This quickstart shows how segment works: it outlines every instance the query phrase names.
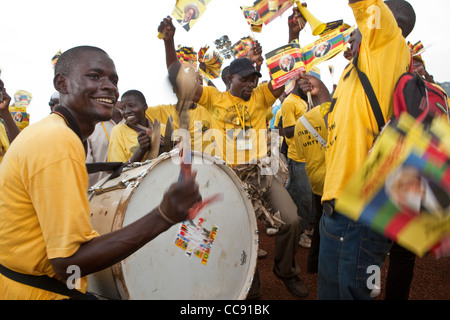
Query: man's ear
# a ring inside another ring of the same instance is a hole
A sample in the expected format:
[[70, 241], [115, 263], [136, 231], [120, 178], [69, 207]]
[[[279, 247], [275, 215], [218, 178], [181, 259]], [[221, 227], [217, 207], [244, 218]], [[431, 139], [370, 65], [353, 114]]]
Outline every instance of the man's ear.
[[67, 78], [64, 76], [58, 73], [59, 74], [56, 74], [53, 80], [54, 86], [57, 91], [61, 93], [66, 94], [67, 92]]

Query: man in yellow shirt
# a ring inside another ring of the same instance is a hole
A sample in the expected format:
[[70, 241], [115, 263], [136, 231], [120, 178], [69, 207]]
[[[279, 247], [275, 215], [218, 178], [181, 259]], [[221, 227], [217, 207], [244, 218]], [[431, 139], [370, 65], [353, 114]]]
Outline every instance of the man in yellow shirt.
[[287, 160], [289, 172], [289, 178], [286, 187], [297, 207], [297, 213], [301, 218], [301, 224], [302, 232], [299, 243], [300, 247], [311, 248], [311, 240], [307, 233], [312, 231], [311, 224], [313, 217], [311, 217], [312, 192], [309, 180], [305, 170], [305, 158], [297, 153], [295, 145], [294, 133], [297, 120], [307, 111], [308, 107], [303, 93], [299, 87], [298, 79], [296, 79], [296, 84], [291, 92], [282, 103], [281, 107], [281, 111], [283, 130], [284, 135], [288, 149], [287, 154]]
[[72, 294], [50, 292], [50, 287], [40, 288], [30, 283], [38, 276], [45, 281], [60, 285], [59, 279], [66, 290], [66, 280], [74, 275], [69, 267], [76, 266], [79, 271], [81, 292], [86, 292], [87, 275], [104, 269], [124, 259], [173, 225], [187, 218], [189, 208], [201, 199], [194, 175], [182, 182], [173, 184], [165, 194], [158, 208], [148, 208], [148, 214], [126, 227], [101, 236], [92, 228], [90, 221], [90, 211], [87, 193], [88, 180], [83, 143], [94, 130], [96, 123], [110, 119], [118, 96], [118, 77], [113, 60], [101, 48], [82, 46], [70, 49], [61, 55], [55, 66], [54, 86], [60, 93], [60, 104], [53, 113], [22, 131], [11, 145], [0, 166], [0, 264], [0, 299], [63, 299]]
[[312, 194], [312, 221], [314, 229], [311, 242], [311, 248], [308, 256], [307, 269], [308, 273], [318, 273], [318, 258], [320, 238], [319, 231], [319, 222], [321, 218], [323, 210], [321, 202], [321, 198], [323, 194], [323, 186], [326, 172], [325, 155], [328, 133], [324, 117], [327, 111], [326, 108], [323, 112], [322, 104], [331, 101], [331, 96], [328, 90], [321, 80], [313, 76], [305, 75], [301, 75], [299, 82], [299, 86], [303, 92], [310, 92], [315, 106], [297, 120], [294, 134], [295, 146], [298, 156], [304, 157], [306, 163], [305, 170], [311, 186]]
[[[298, 298], [307, 297], [308, 291], [305, 284], [298, 274], [300, 270], [295, 260], [300, 234], [299, 220], [295, 204], [282, 183], [276, 179], [268, 179], [269, 175], [274, 176], [277, 168], [265, 167], [263, 162], [267, 158], [266, 114], [276, 100], [284, 91], [284, 86], [276, 89], [269, 83], [257, 84], [257, 80], [261, 75], [255, 68], [251, 60], [247, 58], [239, 58], [231, 62], [228, 76], [229, 90], [222, 92], [213, 87], [206, 87], [199, 84], [196, 86], [193, 101], [200, 104], [210, 112], [211, 116], [221, 130], [223, 137], [223, 160], [233, 167], [240, 165], [263, 167], [261, 177], [260, 186], [267, 186], [264, 197], [275, 212], [279, 211], [283, 222], [275, 236], [276, 248], [273, 271], [284, 283], [291, 294]], [[177, 59], [174, 40], [175, 28], [172, 23], [172, 19], [168, 17], [161, 22], [158, 31], [162, 34], [166, 52], [166, 62], [168, 69], [180, 63]], [[257, 181], [252, 185], [258, 185]]]
[[[360, 168], [373, 144], [375, 138], [372, 133], [378, 134], [379, 129], [370, 104], [357, 73], [351, 63], [344, 71], [336, 89], [328, 118], [328, 148], [326, 154], [326, 174], [322, 199], [324, 210], [320, 232], [319, 270], [318, 275], [318, 299], [369, 299], [373, 288], [369, 288], [367, 281], [370, 274], [368, 266], [381, 266], [387, 253], [391, 246], [391, 242], [380, 234], [347, 218], [334, 210], [334, 202], [340, 195], [355, 172]], [[410, 50], [404, 38], [414, 29], [415, 14], [411, 5], [406, 1], [358, 0], [349, 0], [349, 4], [354, 14], [358, 28], [351, 37], [350, 42], [354, 54], [358, 53], [358, 68], [367, 75], [378, 99], [384, 118], [389, 119], [393, 113], [392, 96], [398, 77], [409, 69], [411, 58]]]
[[[145, 97], [139, 90], [129, 90], [122, 95], [120, 105], [120, 111], [125, 122], [117, 125], [112, 129], [107, 158], [107, 162], [142, 162], [158, 156], [160, 148], [160, 141], [155, 142], [151, 140], [151, 136], [148, 132], [140, 128], [147, 128], [149, 131], [151, 125], [148, 118], [146, 117], [147, 105]], [[160, 124], [158, 133], [164, 137], [165, 126]], [[151, 155], [153, 148], [155, 151]], [[158, 145], [152, 145], [156, 143]]]
[[0, 118], [4, 121], [0, 123], [0, 164], [11, 142], [16, 138], [20, 131], [9, 110], [11, 98], [6, 91], [3, 81], [0, 78]]

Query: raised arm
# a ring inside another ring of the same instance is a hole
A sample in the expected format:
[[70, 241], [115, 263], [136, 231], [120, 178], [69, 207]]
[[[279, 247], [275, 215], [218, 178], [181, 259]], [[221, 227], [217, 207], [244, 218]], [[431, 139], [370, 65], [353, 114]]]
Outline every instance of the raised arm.
[[[288, 18], [289, 39], [289, 43], [295, 40], [299, 40], [299, 35], [300, 31], [304, 28], [306, 21], [305, 23], [301, 22], [299, 24], [299, 20], [304, 21], [304, 19], [297, 7], [294, 7], [292, 13]], [[274, 89], [270, 81], [269, 86], [269, 88], [272, 93], [276, 98], [280, 97], [285, 90], [284, 86]], [[306, 3], [301, 4], [306, 7]]]
[[[176, 29], [172, 22], [172, 17], [168, 17], [163, 19], [158, 28], [158, 32], [163, 35], [162, 39], [164, 42], [166, 57], [166, 65], [168, 70], [172, 68], [177, 70], [181, 67], [181, 63], [178, 59], [176, 52], [174, 37]], [[194, 95], [193, 100], [194, 102], [198, 102], [203, 92], [203, 86], [199, 84], [198, 85]]]

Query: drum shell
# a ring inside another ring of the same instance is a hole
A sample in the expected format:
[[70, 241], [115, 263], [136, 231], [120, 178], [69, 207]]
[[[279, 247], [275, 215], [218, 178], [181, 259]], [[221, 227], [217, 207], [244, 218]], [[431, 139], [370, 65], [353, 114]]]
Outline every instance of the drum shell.
[[[256, 220], [252, 205], [240, 181], [231, 168], [211, 157], [201, 153], [194, 152], [192, 169], [197, 171], [197, 182], [204, 199], [221, 192], [225, 199], [205, 207], [193, 222], [203, 219], [203, 230], [210, 231], [217, 226], [217, 233], [212, 244], [209, 258], [204, 265], [198, 258], [174, 243], [179, 240], [182, 223], [176, 224], [120, 263], [89, 276], [88, 291], [109, 299], [245, 299], [251, 284], [256, 267], [258, 240]], [[165, 191], [178, 179], [179, 167], [176, 156], [172, 153], [163, 155], [148, 164], [123, 172], [120, 177], [104, 183], [103, 187], [115, 186], [121, 181], [132, 180], [126, 187], [91, 196], [90, 200], [92, 225], [100, 235], [116, 230], [135, 221], [154, 208], [159, 204]], [[103, 183], [101, 180], [94, 188]], [[233, 283], [234, 279], [239, 282]]]

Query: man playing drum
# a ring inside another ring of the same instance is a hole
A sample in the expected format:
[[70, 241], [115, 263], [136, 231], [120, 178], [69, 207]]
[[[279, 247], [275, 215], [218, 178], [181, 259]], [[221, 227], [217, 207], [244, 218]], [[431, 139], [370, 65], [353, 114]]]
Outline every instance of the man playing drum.
[[75, 270], [79, 270], [80, 291], [85, 292], [87, 285], [87, 275], [106, 268], [124, 259], [173, 225], [187, 218], [189, 209], [201, 199], [194, 174], [183, 181], [171, 185], [157, 208], [148, 208], [148, 214], [126, 227], [101, 236], [91, 227], [90, 212], [87, 194], [88, 181], [83, 144], [98, 122], [111, 119], [114, 107], [118, 97], [118, 77], [113, 60], [102, 50], [95, 47], [84, 46], [73, 48], [62, 54], [55, 67], [54, 86], [60, 94], [60, 104], [52, 114], [23, 131], [9, 148], [0, 168], [0, 206], [3, 210], [0, 219], [0, 299], [63, 299], [70, 295], [52, 292], [27, 285], [38, 276], [46, 283], [57, 280], [64, 281], [71, 277]]
[[[299, 220], [296, 207], [290, 196], [281, 182], [273, 178], [275, 173], [260, 175], [260, 167], [265, 167], [264, 170], [270, 170], [266, 165], [267, 156], [266, 121], [266, 112], [284, 91], [284, 86], [276, 89], [269, 83], [258, 85], [255, 89], [256, 79], [262, 75], [255, 69], [251, 60], [247, 58], [240, 58], [235, 60], [230, 64], [228, 80], [231, 88], [225, 92], [221, 92], [214, 87], [197, 85], [193, 99], [194, 102], [199, 104], [209, 111], [217, 126], [222, 131], [223, 151], [223, 160], [235, 169], [237, 165], [252, 166], [251, 170], [257, 171], [253, 181], [249, 181], [253, 185], [259, 185], [265, 199], [275, 212], [279, 211], [283, 223], [275, 236], [276, 248], [273, 271], [285, 284], [290, 293], [299, 298], [307, 297], [308, 291], [305, 284], [298, 274], [300, 270], [295, 260], [300, 234]], [[169, 16], [160, 23], [158, 31], [162, 34], [166, 52], [166, 63], [169, 70], [181, 62], [177, 59], [174, 41], [175, 28]]]

